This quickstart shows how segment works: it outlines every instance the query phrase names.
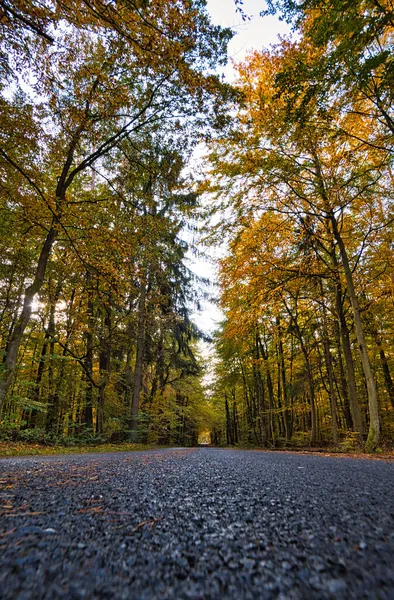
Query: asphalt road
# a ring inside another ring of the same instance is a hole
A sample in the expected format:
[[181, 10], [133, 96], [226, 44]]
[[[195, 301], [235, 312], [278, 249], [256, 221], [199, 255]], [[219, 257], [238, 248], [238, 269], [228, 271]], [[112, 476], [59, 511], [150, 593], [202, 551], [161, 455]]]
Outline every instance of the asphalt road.
[[1, 509], [0, 550], [0, 595], [2, 599], [78, 599], [82, 598], [166, 599], [302, 600], [309, 599], [394, 599], [394, 464], [380, 461], [252, 451], [238, 451], [202, 448], [115, 454], [9, 459], [0, 460]]

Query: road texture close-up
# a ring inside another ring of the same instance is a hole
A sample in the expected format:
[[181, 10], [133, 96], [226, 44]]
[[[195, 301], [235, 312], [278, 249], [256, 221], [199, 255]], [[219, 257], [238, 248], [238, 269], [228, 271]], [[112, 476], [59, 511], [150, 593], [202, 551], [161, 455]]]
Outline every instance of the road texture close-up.
[[0, 461], [1, 502], [0, 563], [0, 595], [1, 599], [107, 598], [142, 599], [294, 599], [365, 598], [394, 599], [394, 464], [383, 461], [296, 454], [203, 448], [162, 450], [142, 452], [5, 459]]

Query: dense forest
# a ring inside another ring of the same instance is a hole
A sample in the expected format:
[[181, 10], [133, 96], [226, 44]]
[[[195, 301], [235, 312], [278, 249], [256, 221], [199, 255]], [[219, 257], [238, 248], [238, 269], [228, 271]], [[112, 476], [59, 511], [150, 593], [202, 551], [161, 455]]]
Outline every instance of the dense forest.
[[181, 444], [196, 443], [204, 396], [200, 382], [201, 367], [196, 356], [197, 340], [202, 335], [190, 320], [189, 313], [198, 301], [195, 282], [186, 262], [188, 229], [193, 226], [193, 215], [198, 199], [184, 170], [193, 147], [219, 125], [233, 92], [215, 73], [215, 68], [226, 61], [226, 46], [233, 33], [211, 24], [203, 2], [186, 0], [103, 2], [97, 0], [4, 1], [0, 3], [1, 41], [1, 131], [0, 170], [1, 218], [1, 306], [0, 327], [2, 362], [0, 394], [3, 433], [33, 440], [67, 437], [124, 439]]
[[390, 0], [306, 0], [302, 2], [279, 0], [270, 2], [266, 14], [276, 12], [293, 24], [295, 35], [268, 50], [252, 53], [238, 68], [237, 88], [241, 97], [230, 128], [211, 145], [207, 179], [201, 188], [211, 193], [214, 209], [226, 217], [210, 236], [214, 243], [226, 237], [229, 249], [220, 264], [221, 304], [226, 317], [217, 335], [218, 358], [213, 398], [220, 410], [213, 436], [216, 441], [270, 446], [290, 444], [364, 444], [371, 451], [394, 436], [394, 329], [394, 214], [393, 210], [394, 58], [394, 6]]
[[[0, 0], [0, 240], [2, 260], [0, 267], [0, 408], [2, 437], [41, 441], [65, 438], [128, 440], [164, 444], [195, 444], [201, 431], [217, 445], [277, 446], [358, 444], [374, 451], [394, 437], [394, 236], [393, 183], [394, 9], [391, 0], [270, 0], [261, 16], [275, 13], [292, 24], [293, 34], [270, 49], [254, 51], [237, 68], [237, 81], [230, 86], [217, 73], [227, 60], [227, 46], [234, 32], [212, 24], [204, 0], [125, 0], [107, 3], [100, 0]], [[194, 232], [204, 220], [205, 245], [220, 246], [223, 257], [219, 262], [219, 301], [224, 317], [214, 336], [215, 355], [210, 368], [210, 385], [204, 384], [204, 365], [197, 346], [204, 334], [190, 320], [203, 285], [187, 266]], [[194, 179], [188, 162], [196, 146], [207, 148], [203, 177]], [[234, 2], [246, 22], [242, 2]]]

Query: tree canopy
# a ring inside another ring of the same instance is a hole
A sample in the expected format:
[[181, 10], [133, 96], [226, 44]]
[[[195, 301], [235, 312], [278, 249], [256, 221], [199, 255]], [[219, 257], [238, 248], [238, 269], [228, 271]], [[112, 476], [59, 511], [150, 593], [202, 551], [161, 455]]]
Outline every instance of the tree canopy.
[[227, 236], [227, 255], [220, 264], [221, 298], [225, 319], [217, 335], [219, 358], [214, 396], [222, 409], [221, 435], [228, 441], [269, 445], [290, 444], [309, 435], [312, 445], [354, 438], [365, 439], [369, 451], [378, 448], [382, 434], [387, 441], [392, 437], [394, 398], [392, 377], [393, 273], [393, 191], [392, 160], [393, 155], [392, 70], [393, 12], [390, 2], [328, 0], [324, 2], [270, 1], [264, 14], [275, 13], [292, 23], [297, 35], [268, 50], [254, 52], [239, 66], [237, 87], [242, 100], [234, 110], [233, 127], [224, 135], [218, 135], [209, 152], [208, 175], [201, 187], [212, 195], [213, 211], [222, 211], [227, 220], [210, 233], [212, 240]]
[[[3, 433], [48, 440], [65, 435], [184, 444], [196, 444], [199, 432], [217, 444], [272, 446], [361, 444], [371, 451], [392, 440], [394, 423], [393, 287], [394, 275], [393, 236], [393, 8], [390, 0], [269, 0], [261, 15], [275, 14], [292, 24], [293, 32], [275, 46], [251, 52], [237, 67], [238, 79], [232, 87], [216, 74], [225, 61], [233, 31], [211, 24], [205, 0], [126, 0], [110, 3], [94, 0], [0, 0], [0, 243], [3, 259], [0, 269], [0, 408]], [[199, 302], [199, 280], [188, 267], [189, 248], [201, 214], [207, 216], [206, 240], [223, 247], [219, 268], [219, 301], [224, 318], [215, 335], [210, 390], [204, 384], [204, 362], [199, 354], [198, 340], [205, 336], [191, 320], [191, 311]], [[198, 181], [189, 161], [196, 146], [203, 143], [207, 150], [203, 180]], [[249, 20], [241, 1], [234, 2], [243, 20]]]
[[[186, 260], [188, 245], [183, 234], [198, 200], [183, 172], [191, 150], [221, 119], [233, 91], [216, 76], [215, 67], [227, 61], [226, 48], [232, 32], [212, 24], [201, 0], [130, 1], [107, 4], [99, 1], [1, 2], [1, 82], [0, 196], [2, 217], [1, 242], [4, 257], [1, 275], [1, 344], [3, 360], [0, 388], [0, 408], [6, 423], [49, 435], [80, 431], [136, 436], [138, 427], [145, 438], [183, 443], [197, 438], [197, 422], [189, 406], [202, 395], [195, 345], [200, 334], [188, 315], [195, 301]], [[194, 392], [187, 382], [195, 377]]]

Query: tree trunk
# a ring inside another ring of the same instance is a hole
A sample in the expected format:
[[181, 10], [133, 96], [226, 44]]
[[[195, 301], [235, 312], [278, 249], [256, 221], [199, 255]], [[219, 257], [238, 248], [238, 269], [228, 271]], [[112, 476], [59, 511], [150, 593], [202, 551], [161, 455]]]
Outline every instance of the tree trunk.
[[357, 297], [355, 292], [353, 276], [350, 266], [346, 249], [341, 235], [340, 234], [335, 216], [331, 212], [331, 220], [333, 228], [333, 232], [339, 248], [346, 279], [348, 293], [352, 308], [357, 339], [362, 365], [367, 387], [370, 420], [368, 436], [366, 447], [367, 451], [373, 451], [378, 447], [380, 439], [380, 428], [377, 391], [373, 374], [368, 354]]
[[265, 446], [269, 435], [268, 432], [269, 427], [267, 426], [266, 409], [265, 396], [264, 383], [261, 375], [260, 364], [260, 352], [259, 341], [260, 343], [258, 332], [255, 338], [255, 342], [256, 364], [254, 364], [254, 371], [255, 391], [257, 403], [257, 407], [259, 422], [260, 443], [264, 444]]
[[271, 441], [274, 447], [276, 443], [276, 432], [274, 415], [275, 403], [273, 384], [268, 362], [268, 353], [262, 342], [259, 337], [259, 344], [262, 356], [264, 360], [267, 387], [268, 391], [269, 401], [269, 421], [268, 419]]
[[280, 370], [282, 382], [283, 397], [284, 409], [284, 422], [286, 444], [291, 441], [291, 426], [289, 409], [287, 384], [286, 375], [284, 356], [283, 345], [282, 330], [279, 318], [277, 316], [276, 321], [278, 332], [278, 346], [280, 366]]
[[96, 431], [97, 435], [101, 435], [103, 433], [104, 417], [105, 391], [109, 381], [111, 362], [111, 307], [106, 307], [105, 311], [104, 326], [104, 330], [101, 342], [101, 349], [99, 359], [100, 380], [98, 400], [97, 410]]
[[349, 400], [349, 392], [347, 380], [345, 376], [345, 372], [343, 362], [342, 353], [342, 349], [340, 333], [340, 329], [338, 320], [335, 320], [334, 325], [334, 333], [336, 345], [338, 359], [339, 371], [341, 393], [337, 393], [339, 397], [343, 396], [343, 416], [344, 416], [347, 428], [351, 430], [353, 429], [353, 423]]
[[59, 403], [59, 397], [56, 393], [54, 382], [54, 359], [53, 359], [55, 348], [55, 342], [54, 338], [55, 334], [55, 312], [56, 304], [60, 295], [63, 282], [59, 281], [56, 289], [54, 298], [51, 301], [50, 314], [48, 326], [48, 330], [50, 349], [50, 357], [48, 363], [48, 403], [49, 407], [46, 422], [46, 430], [58, 431]]
[[145, 346], [145, 310], [146, 288], [145, 282], [141, 282], [141, 291], [138, 306], [138, 320], [136, 356], [134, 374], [132, 397], [131, 418], [131, 441], [136, 442], [138, 438], [138, 417], [140, 398], [142, 383], [142, 371]]
[[[358, 402], [356, 383], [354, 364], [350, 341], [350, 337], [345, 315], [343, 308], [342, 286], [339, 280], [339, 275], [338, 274], [336, 285], [336, 310], [338, 317], [339, 327], [346, 367], [350, 407], [354, 429], [361, 438], [364, 433], [364, 428], [359, 401]], [[338, 263], [335, 255], [335, 266], [338, 267]]]
[[[75, 289], [73, 289], [68, 310], [68, 314], [66, 326], [66, 337], [62, 352], [62, 359], [60, 363], [55, 389], [52, 395], [50, 404], [48, 409], [46, 421], [46, 432], [55, 431], [59, 431], [60, 417], [60, 396], [66, 364], [64, 359], [67, 355], [68, 344], [72, 330], [72, 321], [70, 313], [73, 305], [75, 294]], [[52, 336], [54, 333], [54, 321], [53, 324], [53, 331]], [[78, 410], [76, 416], [78, 418]], [[77, 418], [75, 422], [78, 422]]]
[[30, 320], [32, 309], [32, 303], [35, 296], [40, 290], [44, 281], [47, 265], [50, 255], [57, 233], [55, 226], [55, 221], [53, 220], [41, 250], [33, 282], [26, 288], [24, 298], [22, 311], [9, 341], [6, 358], [4, 364], [4, 372], [3, 379], [0, 384], [0, 412], [4, 404], [12, 381], [16, 366], [19, 347], [25, 330]]
[[[40, 395], [40, 387], [44, 371], [45, 363], [45, 359], [47, 352], [50, 335], [46, 330], [40, 355], [38, 367], [33, 390], [32, 393], [32, 400], [38, 403]], [[37, 410], [33, 407], [27, 420], [27, 424], [26, 429], [34, 428], [36, 424]]]
[[[346, 364], [348, 372], [349, 396], [354, 428], [358, 432], [360, 436], [363, 434], [363, 427], [360, 408], [357, 398], [355, 377], [354, 376], [354, 368], [348, 330], [342, 304], [342, 288], [339, 276], [338, 263], [334, 241], [333, 239], [330, 253], [336, 281], [336, 308], [339, 320], [341, 334]], [[344, 266], [347, 288], [353, 312], [359, 314], [356, 296], [355, 295], [352, 273], [350, 268], [346, 251], [338, 229], [338, 224], [327, 193], [320, 161], [315, 147], [312, 151], [315, 165], [315, 172], [317, 179], [319, 191], [324, 204], [326, 213], [325, 218], [327, 233], [332, 239], [332, 234], [337, 243], [340, 251], [342, 262]], [[357, 339], [361, 330], [361, 336], [363, 337], [360, 318], [356, 327]], [[363, 360], [369, 362], [365, 352]], [[330, 227], [330, 223], [332, 227], [332, 233]], [[356, 315], [354, 319], [356, 322]]]
[[228, 401], [226, 391], [224, 395], [225, 397], [225, 403], [226, 425], [226, 444], [232, 446], [234, 443], [233, 436], [233, 432], [232, 421], [230, 413]]
[[86, 353], [84, 363], [86, 384], [85, 401], [85, 405], [83, 413], [83, 422], [86, 429], [91, 430], [93, 429], [93, 386], [92, 382], [93, 372], [93, 340], [94, 318], [93, 293], [91, 286], [91, 274], [88, 272], [86, 276], [87, 282], [87, 308], [88, 324], [86, 334]]
[[332, 421], [332, 433], [334, 446], [337, 446], [338, 442], [337, 410], [334, 386], [334, 381], [332, 360], [327, 319], [327, 311], [324, 299], [324, 293], [322, 281], [320, 279], [320, 285], [321, 297], [323, 312], [323, 339], [325, 358], [327, 374], [328, 374], [330, 404]]
[[310, 363], [309, 354], [306, 346], [299, 326], [297, 317], [292, 312], [284, 300], [284, 305], [294, 326], [296, 336], [300, 344], [303, 355], [304, 356], [308, 382], [309, 387], [310, 403], [311, 410], [310, 414], [311, 418], [311, 445], [314, 446], [317, 440], [317, 423], [316, 406], [313, 376]]
[[380, 358], [383, 371], [386, 388], [389, 395], [390, 401], [394, 410], [394, 385], [389, 368], [388, 362], [384, 350], [380, 345], [379, 352]]
[[370, 313], [371, 322], [370, 327], [370, 331], [375, 341], [379, 351], [380, 360], [383, 372], [385, 385], [389, 396], [392, 407], [394, 408], [394, 384], [391, 375], [389, 366], [386, 355], [384, 351], [382, 342], [381, 337], [376, 326], [374, 322], [375, 320], [374, 315]]
[[239, 439], [239, 423], [237, 407], [235, 392], [235, 389], [232, 390], [233, 400], [233, 435], [234, 443], [238, 445]]

